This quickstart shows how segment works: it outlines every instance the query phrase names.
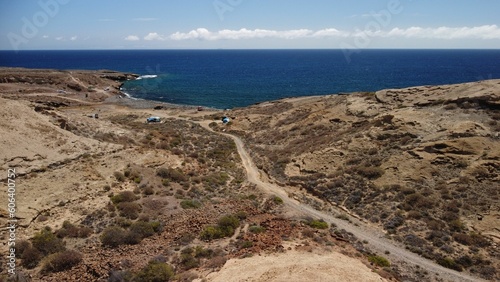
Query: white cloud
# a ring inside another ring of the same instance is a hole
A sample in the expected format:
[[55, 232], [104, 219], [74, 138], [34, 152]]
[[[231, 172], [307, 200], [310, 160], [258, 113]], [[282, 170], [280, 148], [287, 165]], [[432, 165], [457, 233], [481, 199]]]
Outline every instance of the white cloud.
[[138, 37], [139, 36], [134, 35], [130, 35], [126, 37], [125, 40], [130, 41], [137, 41], [141, 39]]
[[251, 30], [244, 28], [237, 30], [232, 30], [226, 29], [215, 32], [212, 32], [204, 28], [199, 28], [186, 33], [176, 32], [170, 36], [171, 39], [176, 40], [198, 39], [203, 40], [230, 40], [249, 39], [272, 38], [290, 39], [303, 38], [311, 35], [313, 31], [306, 29], [302, 29], [281, 31], [261, 29], [257, 29]]
[[78, 37], [77, 36], [73, 36], [69, 39], [72, 41], [78, 40], [77, 39]]
[[[344, 38], [363, 37], [367, 36], [371, 37], [396, 38], [401, 37], [419, 39], [439, 39], [443, 40], [460, 39], [500, 39], [500, 28], [495, 25], [486, 25], [475, 27], [448, 27], [426, 28], [419, 27], [401, 28], [394, 28], [390, 30], [374, 29], [364, 30], [344, 31], [333, 28], [328, 28], [315, 31], [307, 29], [283, 30], [277, 30], [257, 29], [251, 30], [244, 28], [237, 30], [232, 30], [226, 29], [213, 32], [205, 28], [199, 28], [185, 33], [181, 32], [176, 32], [170, 35], [169, 39], [176, 40], [207, 40], [211, 41], [218, 40], [230, 40], [253, 39], [267, 38], [290, 39], [313, 38]], [[150, 40], [163, 40], [166, 39], [156, 33], [150, 33], [143, 39]]]
[[500, 30], [498, 26], [494, 25], [483, 25], [485, 26], [471, 27], [461, 27], [457, 28], [447, 27], [430, 28], [412, 27], [405, 29], [395, 28], [387, 32], [382, 33], [380, 36], [385, 37], [398, 37], [415, 38], [438, 39], [500, 39]]
[[56, 37], [55, 39], [58, 41], [60, 41], [64, 40], [64, 37]]
[[329, 29], [325, 29], [319, 30], [317, 31], [312, 34], [312, 37], [347, 37], [351, 34], [349, 32], [341, 31], [334, 28], [327, 28]]
[[157, 40], [161, 41], [166, 39], [165, 38], [157, 33], [155, 32], [151, 32], [153, 33], [150, 33], [144, 37], [144, 40], [152, 41], [153, 40]]
[[45, 39], [49, 38], [49, 36], [47, 35], [43, 35], [42, 38]]

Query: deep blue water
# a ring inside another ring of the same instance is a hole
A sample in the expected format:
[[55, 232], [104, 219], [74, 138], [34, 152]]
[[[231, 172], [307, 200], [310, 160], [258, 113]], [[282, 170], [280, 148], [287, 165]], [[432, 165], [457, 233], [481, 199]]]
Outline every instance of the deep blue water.
[[122, 90], [134, 97], [180, 104], [199, 105], [221, 108], [230, 108], [244, 106], [260, 102], [294, 96], [316, 95], [358, 91], [374, 91], [386, 88], [397, 88], [422, 85], [432, 85], [467, 82], [500, 77], [500, 50], [363, 50], [350, 56], [349, 62], [342, 50], [105, 50], [80, 51], [74, 50], [61, 51], [0, 51], [0, 66], [11, 66], [32, 68], [85, 69], [91, 70], [108, 69], [145, 75], [153, 75], [157, 77], [126, 82]]

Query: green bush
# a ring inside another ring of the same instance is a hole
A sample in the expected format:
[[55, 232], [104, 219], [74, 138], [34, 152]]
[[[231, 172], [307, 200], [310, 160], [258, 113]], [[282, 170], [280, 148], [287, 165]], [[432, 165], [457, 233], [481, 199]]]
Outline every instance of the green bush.
[[193, 254], [194, 250], [193, 249], [188, 247], [189, 248], [186, 248], [181, 251], [180, 260], [182, 266], [187, 270], [187, 269], [191, 269], [199, 266], [199, 259], [195, 258], [195, 257]]
[[279, 205], [283, 204], [283, 199], [277, 196], [274, 196], [272, 199], [274, 202], [275, 203]]
[[45, 228], [37, 234], [32, 238], [32, 245], [41, 252], [44, 256], [55, 253], [65, 250], [64, 242], [54, 234], [53, 234], [49, 228]]
[[308, 222], [308, 225], [314, 228], [319, 229], [327, 229], [328, 227], [328, 223], [322, 220], [312, 220]]
[[452, 269], [457, 271], [461, 271], [463, 270], [462, 266], [455, 262], [456, 261], [451, 258], [447, 257], [446, 258], [442, 258], [437, 261], [441, 266]]
[[245, 220], [247, 217], [247, 213], [244, 211], [240, 211], [236, 213], [235, 216], [240, 220]]
[[155, 233], [156, 232], [157, 233], [162, 231], [162, 224], [158, 221], [151, 221], [153, 222], [149, 222], [149, 223], [153, 229]]
[[254, 225], [255, 226], [250, 226], [249, 229], [250, 232], [253, 233], [257, 234], [265, 232], [266, 230], [265, 228], [260, 226]]
[[241, 246], [239, 247], [243, 249], [245, 248], [249, 248], [253, 247], [253, 242], [251, 241], [245, 241], [247, 240], [243, 241], [239, 244]]
[[164, 179], [169, 179], [174, 182], [184, 182], [188, 180], [188, 178], [180, 169], [166, 168], [161, 168], [157, 171], [157, 175]]
[[57, 272], [67, 270], [78, 264], [82, 261], [83, 257], [79, 252], [72, 250], [68, 250], [50, 255], [46, 260], [41, 271], [46, 272]]
[[460, 231], [465, 229], [465, 226], [463, 222], [459, 219], [455, 219], [448, 222], [448, 227], [449, 225], [450, 230], [455, 231]]
[[197, 246], [194, 251], [195, 251], [195, 257], [198, 258], [202, 257], [205, 258], [209, 258], [213, 256], [214, 252], [212, 249], [206, 249], [201, 246]]
[[206, 184], [211, 187], [221, 186], [225, 185], [230, 178], [228, 174], [224, 172], [218, 172], [206, 176], [202, 178], [202, 181]]
[[225, 237], [224, 234], [224, 233], [219, 226], [206, 226], [202, 231], [200, 235], [201, 239], [206, 240], [212, 240], [221, 238]]
[[236, 228], [240, 225], [240, 221], [236, 216], [232, 215], [227, 215], [220, 218], [217, 226], [208, 226], [204, 228], [200, 235], [201, 239], [206, 240], [210, 240], [228, 237], [233, 235]]
[[165, 263], [156, 261], [150, 261], [146, 267], [145, 267], [135, 275], [136, 281], [160, 282], [164, 282], [169, 281], [173, 278], [174, 274], [173, 268], [169, 265]]
[[385, 258], [381, 256], [374, 255], [370, 255], [369, 257], [368, 255], [368, 260], [372, 263], [378, 266], [383, 267], [388, 267], [391, 265], [389, 261]]
[[240, 224], [240, 222], [238, 218], [232, 215], [226, 215], [219, 219], [218, 224], [218, 225], [224, 234], [224, 236], [231, 236], [233, 235], [235, 230]]
[[180, 204], [183, 209], [197, 209], [197, 208], [201, 207], [201, 203], [199, 201], [193, 200], [182, 200]]

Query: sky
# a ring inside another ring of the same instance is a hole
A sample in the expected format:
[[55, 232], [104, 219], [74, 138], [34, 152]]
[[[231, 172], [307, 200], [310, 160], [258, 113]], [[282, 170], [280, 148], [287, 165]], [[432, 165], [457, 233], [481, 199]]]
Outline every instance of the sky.
[[316, 49], [412, 48], [461, 48], [500, 49], [500, 0], [310, 0], [90, 0], [0, 0], [0, 50], [114, 49]]

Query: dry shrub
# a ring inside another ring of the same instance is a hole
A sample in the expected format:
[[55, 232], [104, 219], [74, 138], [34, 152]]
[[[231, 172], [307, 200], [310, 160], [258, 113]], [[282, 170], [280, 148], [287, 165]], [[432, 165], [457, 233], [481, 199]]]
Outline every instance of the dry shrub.
[[135, 275], [136, 281], [150, 281], [154, 282], [158, 281], [170, 281], [174, 276], [174, 269], [169, 265], [165, 263], [156, 261], [150, 261], [146, 267], [145, 267]]
[[35, 268], [39, 263], [43, 257], [43, 255], [39, 250], [35, 248], [30, 245], [30, 246], [25, 249], [21, 252], [20, 251], [22, 262], [21, 260], [21, 265], [26, 268], [29, 269]]
[[64, 221], [63, 224], [62, 228], [57, 231], [56, 233], [57, 237], [62, 238], [66, 237], [75, 238], [87, 238], [93, 231], [92, 229], [88, 227], [82, 226], [79, 227], [74, 225], [68, 221]]
[[379, 167], [369, 166], [360, 165], [355, 167], [354, 166], [354, 171], [358, 174], [369, 179], [376, 179], [380, 177], [384, 174], [384, 170], [383, 169]]
[[136, 200], [137, 200], [137, 196], [131, 191], [123, 191], [118, 194], [111, 197], [111, 201], [115, 204], [121, 203], [124, 202], [132, 202]]
[[118, 172], [114, 172], [114, 174], [113, 174], [117, 180], [117, 181], [122, 182], [124, 182], [126, 179], [125, 175], [123, 173], [116, 171]]
[[174, 182], [184, 182], [188, 180], [188, 178], [180, 169], [166, 168], [161, 168], [157, 171], [157, 175], [161, 177], [161, 178], [168, 179]]
[[131, 219], [137, 219], [141, 210], [141, 206], [137, 203], [133, 202], [122, 202], [118, 204], [118, 208], [120, 212], [120, 215], [126, 218]]
[[139, 221], [135, 222], [130, 226], [129, 231], [131, 233], [137, 234], [141, 239], [151, 236], [155, 233], [154, 223], [146, 222], [142, 221]]
[[201, 207], [202, 204], [199, 201], [195, 200], [182, 200], [180, 204], [183, 209], [196, 209], [200, 207]]
[[67, 270], [78, 264], [82, 261], [83, 257], [79, 252], [72, 250], [68, 250], [53, 254], [47, 258], [43, 266], [42, 271], [47, 272], [57, 272]]
[[442, 258], [437, 260], [438, 264], [439, 264], [444, 267], [452, 269], [458, 271], [462, 271], [463, 269], [461, 265], [459, 264], [454, 260], [452, 258], [446, 257], [447, 258]]
[[490, 245], [489, 241], [483, 236], [479, 234], [475, 233], [468, 234], [458, 233], [454, 233], [453, 236], [454, 240], [464, 245], [480, 247], [486, 247]]
[[53, 234], [49, 228], [45, 228], [34, 236], [32, 239], [32, 243], [33, 247], [39, 250], [43, 255], [47, 255], [51, 254], [65, 250], [64, 242], [54, 234]]
[[125, 243], [127, 232], [123, 229], [119, 227], [115, 226], [111, 226], [111, 227], [106, 228], [103, 232], [101, 236], [101, 241], [104, 246], [109, 246], [113, 248]]

